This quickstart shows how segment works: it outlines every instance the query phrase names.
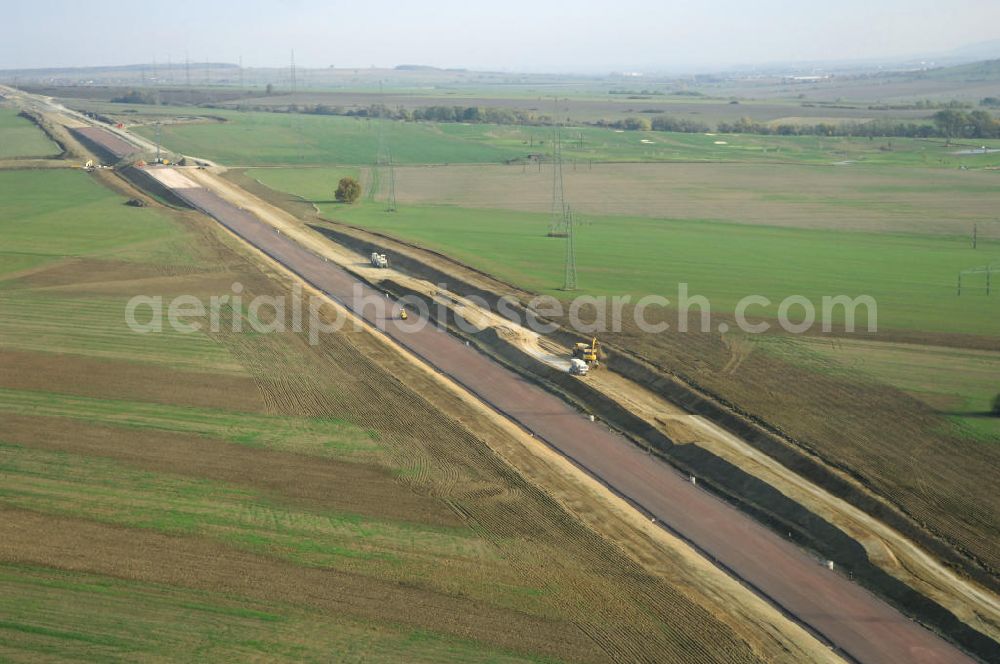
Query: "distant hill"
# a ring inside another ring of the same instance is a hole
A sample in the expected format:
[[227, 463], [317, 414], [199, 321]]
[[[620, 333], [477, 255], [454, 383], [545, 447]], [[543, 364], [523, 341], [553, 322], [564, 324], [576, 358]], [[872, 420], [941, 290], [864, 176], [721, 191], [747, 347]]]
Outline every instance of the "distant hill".
[[930, 70], [926, 73], [928, 77], [941, 80], [977, 82], [1000, 81], [1000, 58], [978, 62]]
[[973, 60], [982, 61], [1000, 58], [1000, 40], [992, 40], [966, 45], [949, 51], [944, 57], [954, 59], [959, 58], [966, 61]]
[[0, 69], [0, 75], [5, 76], [19, 75], [36, 76], [66, 76], [70, 75], [78, 77], [93, 76], [148, 71], [182, 71], [186, 69], [195, 70], [234, 70], [239, 68], [238, 64], [219, 62], [193, 62], [189, 63], [175, 62], [174, 63], [113, 65], [101, 66], [66, 67], [17, 69]]

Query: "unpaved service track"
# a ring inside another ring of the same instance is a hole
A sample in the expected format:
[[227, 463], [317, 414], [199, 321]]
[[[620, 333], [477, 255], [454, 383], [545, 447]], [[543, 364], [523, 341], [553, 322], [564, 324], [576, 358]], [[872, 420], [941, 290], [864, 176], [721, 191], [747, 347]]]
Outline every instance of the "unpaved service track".
[[388, 336], [489, 403], [655, 517], [660, 522], [840, 648], [847, 656], [865, 663], [905, 662], [914, 664], [972, 662], [970, 658], [857, 585], [823, 567], [820, 562], [714, 496], [694, 486], [666, 464], [650, 456], [599, 423], [593, 423], [557, 397], [522, 378], [432, 325], [413, 330], [419, 319], [415, 314], [406, 322], [379, 316], [358, 297], [374, 302], [385, 295], [365, 285], [343, 269], [324, 260], [253, 216], [170, 169], [150, 169], [150, 173], [179, 197], [219, 221], [225, 227], [383, 331]]

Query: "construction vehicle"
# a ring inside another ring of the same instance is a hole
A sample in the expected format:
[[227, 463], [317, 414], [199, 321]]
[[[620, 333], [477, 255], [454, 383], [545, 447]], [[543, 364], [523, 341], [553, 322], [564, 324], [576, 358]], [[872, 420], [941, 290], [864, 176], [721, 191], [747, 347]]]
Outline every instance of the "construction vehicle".
[[589, 366], [599, 366], [599, 349], [600, 345], [596, 337], [592, 339], [590, 344], [584, 343], [576, 343], [573, 350], [573, 358], [578, 359], [584, 362]]
[[408, 314], [406, 309], [404, 305], [400, 311], [400, 320], [404, 320], [404, 321], [408, 319]]
[[569, 374], [573, 375], [580, 376], [586, 376], [589, 370], [589, 365], [584, 360], [575, 357], [570, 360]]
[[380, 268], [388, 268], [388, 260], [385, 254], [381, 254], [377, 252], [372, 252], [370, 258], [371, 263], [373, 267]]

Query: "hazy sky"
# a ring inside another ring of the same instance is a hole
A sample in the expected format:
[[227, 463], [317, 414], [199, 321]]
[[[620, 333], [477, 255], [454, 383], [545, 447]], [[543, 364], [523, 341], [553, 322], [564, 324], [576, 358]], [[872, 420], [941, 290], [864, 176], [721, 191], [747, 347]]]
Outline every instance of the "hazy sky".
[[941, 52], [968, 44], [1000, 38], [1000, 0], [721, 0], [696, 2], [609, 0], [504, 0], [485, 3], [472, 0], [419, 0], [414, 2], [289, 0], [164, 0], [149, 2], [37, 1], [5, 3], [0, 12], [0, 69], [57, 66], [183, 61], [187, 51], [192, 61], [236, 61], [242, 55], [245, 66], [285, 66], [294, 47], [299, 66], [390, 66], [402, 63], [528, 71], [608, 71], [612, 69], [676, 70], [783, 61], [859, 59]]

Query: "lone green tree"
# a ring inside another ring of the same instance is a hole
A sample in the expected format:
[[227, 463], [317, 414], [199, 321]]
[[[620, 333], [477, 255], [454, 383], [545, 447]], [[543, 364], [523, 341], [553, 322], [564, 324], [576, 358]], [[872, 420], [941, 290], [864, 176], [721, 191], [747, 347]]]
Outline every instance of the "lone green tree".
[[345, 177], [340, 179], [335, 194], [335, 198], [338, 202], [351, 204], [355, 202], [359, 199], [361, 192], [361, 186], [357, 179], [353, 177]]

